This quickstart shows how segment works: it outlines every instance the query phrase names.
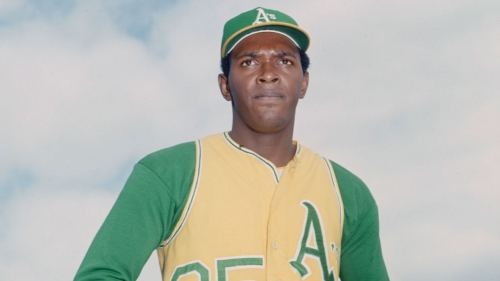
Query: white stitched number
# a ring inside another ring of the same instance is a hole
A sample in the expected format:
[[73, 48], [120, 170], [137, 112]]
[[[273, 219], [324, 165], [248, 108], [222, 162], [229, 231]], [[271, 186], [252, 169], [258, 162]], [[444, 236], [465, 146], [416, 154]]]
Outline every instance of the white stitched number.
[[241, 268], [263, 267], [263, 257], [255, 256], [257, 257], [241, 257], [225, 259], [217, 259], [217, 281], [227, 281], [227, 271], [229, 270]]
[[195, 274], [198, 275], [199, 280], [202, 281], [208, 281], [210, 280], [209, 275], [209, 269], [199, 261], [194, 262], [190, 263], [184, 265], [178, 266], [175, 270], [172, 276], [171, 281], [176, 281], [183, 276], [191, 274]]
[[[264, 263], [264, 258], [261, 256], [248, 256], [244, 257], [237, 257], [222, 259], [217, 259], [216, 263], [217, 269], [217, 281], [228, 281], [227, 274], [229, 270], [233, 270], [241, 268], [249, 268], [253, 267], [262, 268]], [[171, 281], [178, 281], [182, 277], [191, 274], [197, 274], [199, 281], [210, 281], [210, 270], [200, 261], [196, 261], [184, 265], [178, 266], [175, 270], [171, 278]]]

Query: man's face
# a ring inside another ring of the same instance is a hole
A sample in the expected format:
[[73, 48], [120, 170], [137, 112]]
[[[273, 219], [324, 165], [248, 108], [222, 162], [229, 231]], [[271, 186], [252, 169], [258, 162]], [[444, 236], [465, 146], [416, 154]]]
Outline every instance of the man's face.
[[219, 82], [224, 99], [233, 101], [233, 125], [245, 126], [256, 132], [263, 133], [274, 133], [280, 131], [289, 126], [293, 127], [295, 112], [298, 100], [304, 97], [308, 83], [308, 73], [303, 74], [298, 47], [288, 38], [280, 34], [268, 32], [264, 32], [251, 35], [238, 44], [231, 53], [231, 61], [229, 77], [219, 76]]

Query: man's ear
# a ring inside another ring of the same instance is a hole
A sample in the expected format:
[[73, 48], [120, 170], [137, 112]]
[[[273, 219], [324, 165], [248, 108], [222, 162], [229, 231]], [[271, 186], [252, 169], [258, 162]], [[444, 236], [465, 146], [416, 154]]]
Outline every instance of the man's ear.
[[299, 98], [302, 99], [303, 99], [306, 93], [308, 87], [309, 79], [309, 72], [306, 72], [303, 76], [303, 78], [301, 90]]
[[221, 93], [224, 99], [228, 101], [231, 101], [232, 99], [228, 82], [228, 78], [223, 74], [222, 73], [218, 75], [218, 81]]

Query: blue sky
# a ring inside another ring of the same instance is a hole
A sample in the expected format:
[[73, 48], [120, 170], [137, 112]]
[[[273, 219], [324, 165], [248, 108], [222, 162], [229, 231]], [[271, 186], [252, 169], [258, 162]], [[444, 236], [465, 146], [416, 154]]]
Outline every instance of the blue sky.
[[[67, 280], [73, 277], [92, 239], [120, 191], [135, 162], [152, 151], [230, 129], [231, 106], [221, 98], [217, 83], [220, 41], [224, 22], [236, 14], [261, 5], [283, 11], [293, 16], [311, 35], [311, 80], [306, 98], [299, 103], [295, 136], [301, 143], [348, 168], [368, 184], [379, 205], [383, 251], [392, 280], [499, 280], [500, 273], [500, 217], [498, 175], [500, 152], [500, 78], [500, 4], [496, 1], [320, 1], [305, 4], [301, 1], [219, 2], [191, 1], [35, 1], [14, 0], [0, 2], [0, 200], [0, 280], [30, 280], [45, 276], [47, 280]], [[160, 276], [154, 253], [139, 280], [159, 280]]]

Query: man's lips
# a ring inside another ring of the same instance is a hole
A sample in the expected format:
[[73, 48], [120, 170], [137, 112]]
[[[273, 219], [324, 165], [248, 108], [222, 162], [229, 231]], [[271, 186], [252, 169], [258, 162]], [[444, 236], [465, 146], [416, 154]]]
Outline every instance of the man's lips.
[[282, 94], [274, 92], [262, 92], [264, 93], [260, 93], [254, 96], [253, 99], [266, 99], [264, 100], [271, 99], [280, 99], [284, 97]]

